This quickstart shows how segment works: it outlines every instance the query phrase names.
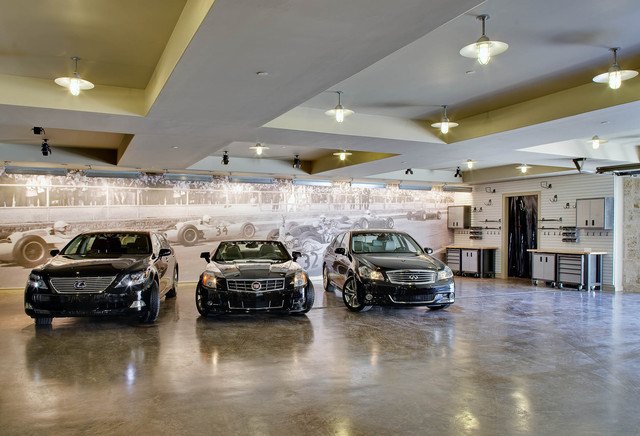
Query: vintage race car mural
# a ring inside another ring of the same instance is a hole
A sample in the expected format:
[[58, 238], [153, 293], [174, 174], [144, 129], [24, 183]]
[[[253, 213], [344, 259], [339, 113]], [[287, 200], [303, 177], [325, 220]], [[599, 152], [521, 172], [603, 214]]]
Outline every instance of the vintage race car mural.
[[209, 216], [205, 215], [202, 219], [179, 222], [167, 229], [162, 230], [165, 236], [171, 243], [176, 243], [187, 246], [191, 246], [201, 241], [209, 241], [222, 240], [232, 238], [243, 238], [248, 239], [253, 237], [256, 233], [256, 229], [255, 225], [249, 222], [239, 223], [233, 223], [221, 220], [215, 221]]
[[368, 229], [370, 228], [375, 229], [393, 229], [395, 223], [392, 217], [382, 217], [375, 214], [368, 210], [363, 216], [356, 218], [351, 227], [353, 229]]
[[5, 239], [0, 240], [0, 261], [9, 262], [14, 262], [26, 268], [32, 268], [46, 262], [50, 255], [51, 249], [61, 249], [72, 239], [73, 235], [69, 233], [69, 225], [63, 221], [58, 221], [51, 227], [30, 230], [12, 233]]
[[433, 212], [428, 212], [425, 210], [416, 210], [407, 212], [407, 220], [419, 220], [421, 221], [441, 219], [441, 211]]

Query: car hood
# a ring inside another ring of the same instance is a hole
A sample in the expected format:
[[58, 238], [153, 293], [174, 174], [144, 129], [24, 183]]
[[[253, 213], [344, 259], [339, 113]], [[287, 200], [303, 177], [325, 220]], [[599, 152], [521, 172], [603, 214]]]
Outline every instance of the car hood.
[[429, 256], [397, 253], [393, 253], [385, 254], [382, 253], [378, 254], [360, 254], [355, 256], [364, 263], [385, 270], [410, 269], [429, 269], [438, 270], [443, 268], [443, 263]]
[[72, 256], [58, 255], [40, 268], [35, 270], [52, 276], [76, 276], [74, 275], [91, 276], [116, 275], [119, 273], [127, 271], [134, 271], [146, 268], [148, 256], [127, 256], [107, 258], [85, 258], [78, 256]]
[[296, 262], [288, 261], [287, 262], [274, 264], [266, 263], [242, 263], [228, 264], [210, 263], [207, 269], [214, 271], [219, 275], [225, 278], [234, 279], [243, 279], [280, 278], [302, 268]]

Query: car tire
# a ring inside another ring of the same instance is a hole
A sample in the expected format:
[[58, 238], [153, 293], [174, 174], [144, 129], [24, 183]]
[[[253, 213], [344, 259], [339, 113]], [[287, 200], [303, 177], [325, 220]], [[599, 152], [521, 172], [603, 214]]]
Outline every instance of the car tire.
[[196, 227], [192, 225], [184, 225], [178, 233], [178, 240], [182, 245], [187, 246], [193, 246], [197, 242], [198, 238], [198, 231]]
[[408, 220], [412, 220], [412, 212], [407, 212], [407, 214], [406, 219]]
[[442, 214], [439, 210], [436, 215], [436, 217], [439, 221], [441, 219], [442, 215]]
[[329, 279], [328, 272], [326, 265], [323, 265], [323, 287], [326, 292], [332, 292], [336, 289], [335, 288], [331, 283]]
[[388, 229], [393, 229], [395, 224], [393, 218], [389, 217], [386, 221], [386, 225]]
[[369, 222], [366, 218], [362, 218], [360, 221], [360, 228], [364, 229], [368, 229], [369, 227]]
[[178, 276], [178, 266], [177, 263], [174, 269], [174, 274], [172, 282], [172, 286], [170, 290], [166, 293], [166, 298], [174, 298], [177, 296]]
[[421, 218], [424, 221], [428, 220], [427, 219], [427, 213], [425, 212], [423, 212]]
[[158, 283], [154, 281], [149, 290], [149, 296], [148, 301], [145, 301], [146, 307], [140, 315], [139, 319], [141, 323], [148, 324], [155, 322], [158, 317], [160, 308], [160, 295]]
[[204, 301], [203, 294], [203, 289], [199, 286], [197, 286], [195, 294], [195, 299], [196, 307], [198, 311], [201, 316], [205, 317], [209, 314], [210, 310], [207, 307]]
[[279, 236], [279, 229], [273, 229], [267, 234], [266, 239], [269, 240], [278, 240]]
[[315, 299], [315, 293], [313, 285], [310, 282], [307, 288], [306, 292], [304, 308], [303, 310], [299, 312], [295, 312], [294, 314], [301, 315], [303, 315], [307, 313], [312, 309]]
[[359, 290], [357, 288], [357, 283], [354, 276], [347, 278], [342, 291], [343, 301], [348, 310], [355, 312], [364, 312], [369, 310], [373, 306], [369, 305], [366, 305], [360, 301], [362, 300]]
[[37, 317], [34, 319], [36, 327], [37, 326], [50, 326], [52, 323], [53, 317], [45, 317], [39, 316], [41, 317]]
[[443, 304], [445, 305], [429, 306], [427, 307], [431, 310], [434, 311], [445, 309], [449, 307], [451, 305], [449, 304]]
[[23, 267], [31, 268], [44, 263], [48, 256], [47, 249], [47, 245], [42, 238], [35, 236], [26, 236], [17, 242], [13, 250], [13, 256], [15, 261]]
[[245, 223], [242, 227], [241, 232], [244, 238], [251, 238], [255, 236], [256, 230], [255, 226], [253, 224], [249, 223]]

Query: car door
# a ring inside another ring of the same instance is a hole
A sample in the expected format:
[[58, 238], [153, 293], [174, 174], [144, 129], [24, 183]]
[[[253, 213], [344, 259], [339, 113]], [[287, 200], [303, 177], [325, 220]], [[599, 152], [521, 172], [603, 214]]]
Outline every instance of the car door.
[[327, 272], [330, 281], [333, 281], [334, 277], [334, 263], [336, 255], [335, 250], [339, 245], [339, 241], [344, 237], [344, 233], [339, 233], [341, 234], [336, 235], [332, 242], [328, 245], [325, 251], [324, 259], [323, 259]]
[[350, 243], [350, 237], [348, 233], [346, 233], [343, 239], [339, 243], [338, 248], [344, 248], [345, 255], [340, 254], [336, 253], [333, 265], [334, 265], [334, 282], [341, 290], [346, 282], [348, 272], [351, 265], [351, 259], [349, 247]]

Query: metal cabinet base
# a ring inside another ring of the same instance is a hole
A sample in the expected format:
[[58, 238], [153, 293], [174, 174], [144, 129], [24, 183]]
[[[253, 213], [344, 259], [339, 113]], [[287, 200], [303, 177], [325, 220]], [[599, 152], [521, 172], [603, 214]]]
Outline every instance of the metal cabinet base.
[[495, 249], [473, 248], [447, 248], [447, 264], [456, 275], [480, 277], [495, 277]]
[[584, 254], [580, 255], [566, 254], [559, 254], [557, 262], [558, 272], [558, 276], [557, 283], [560, 288], [567, 286], [575, 287], [579, 290], [602, 290], [603, 256], [598, 254]]

